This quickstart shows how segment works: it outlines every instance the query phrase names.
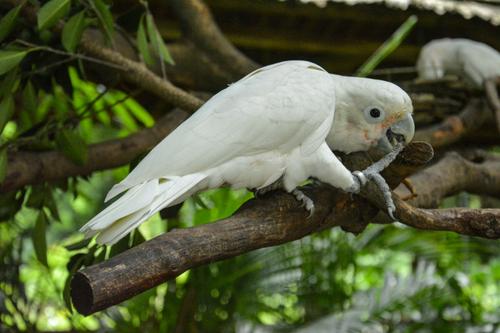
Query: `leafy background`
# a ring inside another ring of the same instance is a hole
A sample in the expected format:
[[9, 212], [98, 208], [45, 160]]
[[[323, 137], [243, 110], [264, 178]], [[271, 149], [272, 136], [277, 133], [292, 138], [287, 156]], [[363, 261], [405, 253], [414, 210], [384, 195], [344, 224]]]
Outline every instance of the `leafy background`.
[[[101, 209], [104, 196], [108, 189], [128, 173], [130, 166], [54, 183], [30, 186], [19, 191], [0, 195], [0, 331], [89, 331], [254, 332], [500, 332], [500, 261], [497, 242], [446, 233], [417, 231], [398, 224], [387, 226], [371, 226], [357, 237], [334, 228], [285, 245], [259, 250], [236, 258], [190, 270], [177, 278], [121, 304], [85, 318], [73, 311], [68, 297], [70, 276], [81, 267], [101, 261], [172, 228], [196, 226], [228, 216], [253, 195], [245, 191], [211, 190], [185, 202], [176, 218], [163, 219], [157, 215], [131, 235], [111, 248], [100, 248], [92, 241], [85, 240], [75, 231]], [[36, 27], [26, 23], [20, 15], [21, 5], [3, 12], [0, 22], [0, 181], [4, 178], [7, 165], [7, 148], [39, 151], [58, 149], [76, 163], [85, 163], [87, 156], [87, 145], [108, 139], [124, 137], [155, 123], [154, 106], [135, 100], [135, 91], [121, 90], [118, 84], [96, 84], [87, 80], [82, 60], [91, 60], [76, 52], [84, 28], [91, 26], [101, 29], [110, 42], [116, 27], [108, 4], [102, 0], [86, 1], [52, 0], [42, 2]], [[146, 3], [141, 1], [144, 11], [137, 24], [136, 43], [144, 62], [151, 65], [159, 59], [161, 67], [174, 65]], [[366, 75], [402, 41], [417, 20], [411, 17], [359, 70], [359, 75]], [[465, 193], [445, 200], [443, 206], [481, 206], [481, 199]], [[68, 21], [59, 37], [53, 31], [62, 17]]]

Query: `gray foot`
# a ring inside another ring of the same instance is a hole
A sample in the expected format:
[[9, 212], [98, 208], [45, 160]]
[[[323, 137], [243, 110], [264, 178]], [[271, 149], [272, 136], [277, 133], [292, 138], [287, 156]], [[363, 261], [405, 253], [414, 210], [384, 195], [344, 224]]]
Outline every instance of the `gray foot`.
[[390, 189], [387, 183], [384, 178], [379, 173], [386, 168], [390, 163], [392, 163], [403, 148], [403, 145], [397, 145], [394, 150], [361, 172], [359, 171], [354, 171], [353, 174], [354, 178], [356, 181], [356, 185], [354, 190], [359, 190], [360, 187], [366, 184], [367, 180], [372, 180], [378, 187], [382, 193], [387, 207], [387, 212], [392, 219], [395, 220], [394, 213], [396, 209], [392, 198], [392, 194]]
[[297, 189], [295, 189], [291, 192], [299, 202], [301, 202], [303, 207], [309, 212], [309, 216], [307, 217], [311, 217], [314, 213], [314, 202], [301, 191]]

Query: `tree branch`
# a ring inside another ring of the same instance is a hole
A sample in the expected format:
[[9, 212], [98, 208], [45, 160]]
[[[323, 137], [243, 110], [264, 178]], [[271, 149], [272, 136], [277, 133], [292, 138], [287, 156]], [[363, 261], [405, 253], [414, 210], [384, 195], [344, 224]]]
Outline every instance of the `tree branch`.
[[484, 124], [491, 112], [488, 109], [484, 102], [478, 99], [471, 99], [461, 112], [457, 115], [453, 115], [446, 118], [439, 124], [429, 126], [423, 129], [419, 129], [415, 134], [415, 140], [428, 142], [435, 148], [441, 148], [452, 144], [458, 141], [467, 134], [478, 129]]
[[98, 44], [86, 33], [84, 33], [80, 43], [80, 48], [86, 53], [100, 59], [120, 66], [122, 70], [116, 70], [122, 73], [125, 79], [129, 82], [154, 94], [166, 102], [189, 112], [195, 112], [203, 103], [203, 101], [181, 89], [177, 87], [165, 79], [161, 78], [141, 63], [129, 59], [115, 51]]
[[259, 67], [257, 63], [248, 58], [232, 45], [225, 37], [215, 22], [206, 4], [199, 0], [169, 0], [173, 10], [180, 21], [183, 34], [194, 43], [196, 47], [204, 51], [208, 57], [212, 58], [214, 63], [221, 67], [225, 70], [229, 69], [233, 75], [233, 80], [238, 79]]
[[[481, 151], [470, 151], [468, 160], [456, 152], [449, 152], [437, 163], [411, 176], [409, 179], [413, 186], [415, 191], [418, 196], [407, 202], [414, 206], [430, 208], [437, 207], [443, 198], [464, 191], [477, 194], [483, 194], [498, 197], [500, 197], [500, 160], [497, 156]], [[407, 188], [401, 185], [396, 189], [396, 193], [402, 197], [410, 194]]]
[[398, 198], [395, 198], [396, 211], [396, 215], [402, 223], [418, 229], [428, 230], [451, 231], [462, 234], [487, 238], [496, 239], [500, 238], [500, 209], [473, 209], [463, 208], [441, 209], [426, 209], [416, 208]]
[[112, 140], [88, 146], [88, 161], [83, 165], [77, 165], [64, 156], [61, 152], [56, 151], [42, 152], [14, 152], [9, 154], [8, 167], [5, 179], [0, 185], [0, 193], [12, 191], [27, 185], [60, 180], [73, 176], [87, 175], [95, 171], [113, 168], [126, 164], [141, 154], [154, 146], [185, 120], [189, 115], [185, 112], [176, 110], [163, 117], [151, 129], [146, 129], [122, 139]]

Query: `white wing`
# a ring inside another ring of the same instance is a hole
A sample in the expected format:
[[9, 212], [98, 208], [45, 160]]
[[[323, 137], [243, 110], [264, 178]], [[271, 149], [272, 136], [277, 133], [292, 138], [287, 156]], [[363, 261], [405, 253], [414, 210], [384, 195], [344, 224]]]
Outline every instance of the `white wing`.
[[[192, 116], [156, 146], [120, 184], [115, 185], [108, 195], [108, 199], [131, 187], [151, 179], [185, 175], [202, 171], [219, 165], [237, 156], [248, 156], [271, 150], [287, 151], [302, 144], [326, 118], [329, 112], [333, 112], [334, 92], [333, 80], [328, 73], [317, 65], [303, 61], [287, 61], [259, 69], [214, 96], [207, 102]], [[317, 111], [327, 109], [327, 113], [323, 114]], [[320, 140], [314, 143], [317, 147], [321, 144]]]

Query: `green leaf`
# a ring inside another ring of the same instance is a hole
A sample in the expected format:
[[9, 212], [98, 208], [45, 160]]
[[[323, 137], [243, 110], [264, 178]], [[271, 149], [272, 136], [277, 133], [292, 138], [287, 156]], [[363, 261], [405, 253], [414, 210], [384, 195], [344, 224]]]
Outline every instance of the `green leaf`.
[[14, 104], [12, 96], [8, 95], [0, 102], [0, 133], [2, 132], [6, 124], [10, 119], [12, 116], [14, 112]]
[[100, 22], [109, 41], [112, 43], [114, 34], [114, 23], [112, 15], [107, 5], [101, 0], [94, 0], [90, 2]]
[[31, 187], [31, 191], [29, 195], [29, 197], [25, 204], [28, 207], [36, 209], [42, 209], [45, 195], [45, 186], [43, 185], [35, 185]]
[[44, 211], [40, 210], [33, 230], [32, 237], [33, 244], [36, 256], [39, 262], [41, 262], [44, 266], [48, 267], [47, 256], [46, 230], [47, 223], [47, 219]]
[[53, 83], [53, 94], [54, 98], [53, 103], [53, 107], [55, 108], [56, 114], [57, 119], [64, 119], [68, 117], [68, 112], [69, 114], [70, 110], [68, 99], [68, 95], [66, 94], [61, 86], [54, 82]]
[[137, 119], [141, 122], [147, 127], [150, 127], [154, 125], [155, 121], [153, 117], [138, 103], [132, 98], [129, 98], [123, 102], [123, 106], [127, 108], [134, 116]]
[[62, 43], [66, 50], [70, 52], [74, 52], [77, 46], [80, 41], [82, 35], [85, 28], [85, 18], [84, 11], [82, 11], [77, 14], [71, 17], [64, 26], [62, 33]]
[[365, 77], [369, 75], [378, 65], [381, 62], [387, 57], [403, 42], [406, 37], [414, 27], [418, 20], [415, 15], [411, 15], [391, 36], [391, 37], [384, 42], [365, 62], [363, 65], [361, 65], [357, 71], [356, 75], [361, 77]]
[[53, 193], [50, 188], [47, 188], [46, 195], [44, 202], [44, 206], [50, 211], [52, 217], [56, 220], [61, 221], [57, 205]]
[[146, 26], [148, 34], [150, 40], [153, 45], [154, 50], [156, 54], [161, 60], [173, 65], [175, 63], [168, 50], [154, 22], [153, 16], [150, 14], [146, 14]]
[[151, 55], [144, 27], [144, 14], [141, 18], [138, 29], [137, 36], [137, 46], [142, 56], [143, 60], [146, 64], [150, 66], [154, 64], [154, 60]]
[[35, 90], [31, 81], [28, 81], [24, 88], [23, 93], [23, 103], [24, 109], [29, 115], [32, 120], [35, 120], [38, 106], [38, 99]]
[[5, 178], [7, 171], [7, 165], [8, 161], [7, 154], [7, 149], [5, 146], [4, 148], [0, 150], [0, 183], [2, 183]]
[[114, 94], [106, 94], [103, 98], [106, 103], [110, 107], [112, 111], [127, 130], [134, 131], [138, 130], [138, 125], [134, 118], [130, 114], [126, 108], [120, 103], [116, 103], [119, 102]]
[[[80, 250], [88, 245], [92, 239], [90, 238], [84, 238], [86, 239], [82, 239], [82, 240], [75, 243], [70, 244], [64, 247], [69, 251]], [[68, 266], [68, 270], [70, 270], [72, 266]]]
[[50, 0], [41, 7], [37, 14], [37, 21], [39, 30], [43, 30], [49, 28], [58, 22], [58, 20], [64, 17], [67, 13], [69, 9], [71, 4], [71, 0]]
[[9, 71], [16, 66], [21, 62], [28, 52], [29, 51], [0, 51], [0, 75], [2, 75]]
[[0, 98], [4, 96], [7, 96], [13, 93], [14, 93], [17, 88], [20, 81], [20, 77], [18, 74], [20, 73], [16, 70], [12, 70], [6, 75], [0, 85]]
[[77, 131], [65, 129], [61, 129], [56, 135], [56, 143], [58, 147], [69, 159], [77, 164], [82, 165], [87, 161], [87, 147], [84, 141]]
[[23, 5], [24, 4], [21, 4], [12, 9], [4, 16], [0, 19], [0, 42], [2, 42], [8, 35], [12, 29], [16, 20], [20, 10]]

